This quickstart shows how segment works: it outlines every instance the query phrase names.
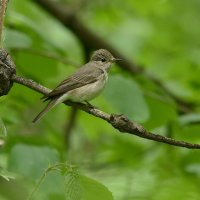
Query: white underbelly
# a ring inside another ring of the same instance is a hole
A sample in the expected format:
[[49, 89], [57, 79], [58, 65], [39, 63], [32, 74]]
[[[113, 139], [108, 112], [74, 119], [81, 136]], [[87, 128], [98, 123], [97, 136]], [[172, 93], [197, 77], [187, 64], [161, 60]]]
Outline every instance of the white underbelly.
[[107, 80], [107, 75], [108, 74], [104, 75], [97, 81], [93, 83], [89, 84], [86, 85], [70, 91], [60, 97], [58, 101], [61, 102], [65, 101], [66, 100], [71, 100], [77, 102], [89, 101], [90, 100], [94, 98], [99, 95], [104, 88]]

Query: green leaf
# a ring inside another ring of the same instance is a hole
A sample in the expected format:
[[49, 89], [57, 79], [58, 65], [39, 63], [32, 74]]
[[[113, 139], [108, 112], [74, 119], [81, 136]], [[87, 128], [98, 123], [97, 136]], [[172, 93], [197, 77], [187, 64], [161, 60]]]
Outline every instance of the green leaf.
[[176, 109], [176, 107], [175, 106], [170, 104], [166, 102], [160, 101], [159, 99], [155, 99], [151, 97], [146, 97], [147, 102], [149, 107], [150, 113], [150, 118], [146, 123], [145, 121], [144, 126], [148, 129], [153, 129], [162, 126], [167, 123], [175, 120], [177, 116]]
[[7, 28], [5, 30], [5, 39], [4, 44], [5, 48], [26, 48], [31, 46], [32, 42], [31, 38], [28, 35], [16, 30], [12, 30]]
[[149, 112], [148, 107], [145, 100], [142, 92], [138, 84], [133, 80], [119, 76], [111, 76], [104, 92], [105, 96], [114, 109], [116, 111], [120, 114], [123, 114], [134, 120], [138, 121], [143, 122], [147, 120], [149, 116]]
[[66, 200], [78, 200], [82, 199], [82, 190], [80, 181], [80, 177], [79, 176], [76, 172], [73, 171], [68, 173], [67, 174], [65, 177], [65, 186]]
[[9, 166], [9, 170], [20, 174], [26, 177], [33, 179], [38, 178], [42, 173], [45, 168], [47, 168], [50, 163], [54, 163], [58, 161], [59, 161], [59, 156], [58, 152], [54, 149], [46, 147], [40, 147], [27, 145], [21, 144], [16, 144], [12, 149], [10, 155]]
[[80, 175], [80, 181], [82, 186], [83, 192], [83, 200], [103, 200], [113, 200], [113, 197], [111, 192], [103, 185], [95, 180], [92, 179], [88, 177], [82, 175], [81, 177]]
[[196, 113], [192, 113], [190, 114], [184, 115], [180, 117], [179, 118], [179, 123], [184, 126], [185, 125], [193, 123], [198, 123], [200, 120], [200, 114]]
[[71, 172], [67, 173], [65, 181], [66, 187], [66, 200], [103, 200], [113, 200], [112, 194], [105, 186], [98, 182], [90, 178], [79, 174], [73, 171], [74, 172]]
[[58, 65], [59, 62], [43, 56], [37, 55], [27, 52], [20, 52], [18, 53], [17, 54], [17, 65], [21, 66], [20, 67], [20, 70], [27, 76], [33, 79], [38, 80], [41, 82], [45, 82], [47, 78], [51, 80], [54, 75], [57, 74], [58, 68], [57, 69]]
[[[48, 15], [39, 7], [37, 5], [34, 1], [24, 0], [16, 0], [9, 4], [9, 9], [7, 10], [11, 13], [7, 17], [10, 24], [22, 30], [30, 36], [32, 36], [33, 41], [35, 47], [43, 47], [48, 50], [52, 48], [65, 54], [69, 54], [74, 57], [74, 54], [78, 54], [80, 53], [78, 41], [74, 35], [64, 27], [56, 20]], [[74, 59], [80, 59], [77, 55]]]

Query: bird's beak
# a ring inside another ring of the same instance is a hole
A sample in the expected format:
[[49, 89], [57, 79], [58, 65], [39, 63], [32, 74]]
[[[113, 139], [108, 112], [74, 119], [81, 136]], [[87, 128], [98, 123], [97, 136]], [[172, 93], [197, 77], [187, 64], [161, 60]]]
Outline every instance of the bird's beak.
[[112, 60], [112, 62], [121, 61], [123, 59], [116, 58], [112, 58], [111, 62]]

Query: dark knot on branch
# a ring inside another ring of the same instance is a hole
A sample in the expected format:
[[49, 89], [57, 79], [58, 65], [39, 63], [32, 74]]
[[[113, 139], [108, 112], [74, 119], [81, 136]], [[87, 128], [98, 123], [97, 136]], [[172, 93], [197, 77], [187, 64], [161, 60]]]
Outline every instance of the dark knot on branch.
[[6, 95], [12, 87], [13, 83], [11, 79], [14, 73], [15, 75], [16, 73], [16, 69], [15, 65], [7, 51], [4, 49], [0, 49], [0, 96]]
[[122, 115], [120, 115], [112, 114], [110, 117], [110, 123], [111, 123], [113, 127], [117, 128], [120, 132], [132, 132], [137, 135], [146, 134], [146, 130], [140, 125], [134, 122], [131, 122], [126, 116]]

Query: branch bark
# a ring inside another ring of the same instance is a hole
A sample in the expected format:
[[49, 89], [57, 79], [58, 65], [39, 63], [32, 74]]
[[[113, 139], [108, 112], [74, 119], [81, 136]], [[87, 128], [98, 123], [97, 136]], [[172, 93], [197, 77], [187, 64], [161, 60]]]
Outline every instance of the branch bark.
[[0, 96], [5, 95], [8, 93], [11, 88], [13, 84], [11, 80], [12, 75], [16, 73], [16, 69], [15, 65], [10, 56], [5, 49], [0, 49]]
[[[116, 129], [122, 133], [127, 133], [133, 135], [139, 136], [139, 137], [159, 142], [164, 143], [175, 146], [188, 148], [191, 149], [200, 149], [200, 144], [194, 144], [183, 141], [179, 141], [174, 139], [163, 136], [149, 132], [149, 131], [145, 130], [145, 128], [138, 124], [129, 120], [126, 116], [123, 115], [109, 114], [100, 110], [96, 108], [92, 108], [89, 106], [85, 104], [72, 102], [70, 101], [66, 101], [65, 104], [76, 108], [86, 112], [94, 116], [102, 119], [106, 121], [110, 124]], [[51, 90], [37, 83], [32, 80], [20, 77], [14, 74], [11, 79], [12, 81], [23, 85], [43, 94], [48, 94]]]
[[2, 46], [2, 37], [3, 31], [4, 17], [7, 5], [7, 0], [1, 0], [0, 7], [0, 46]]

